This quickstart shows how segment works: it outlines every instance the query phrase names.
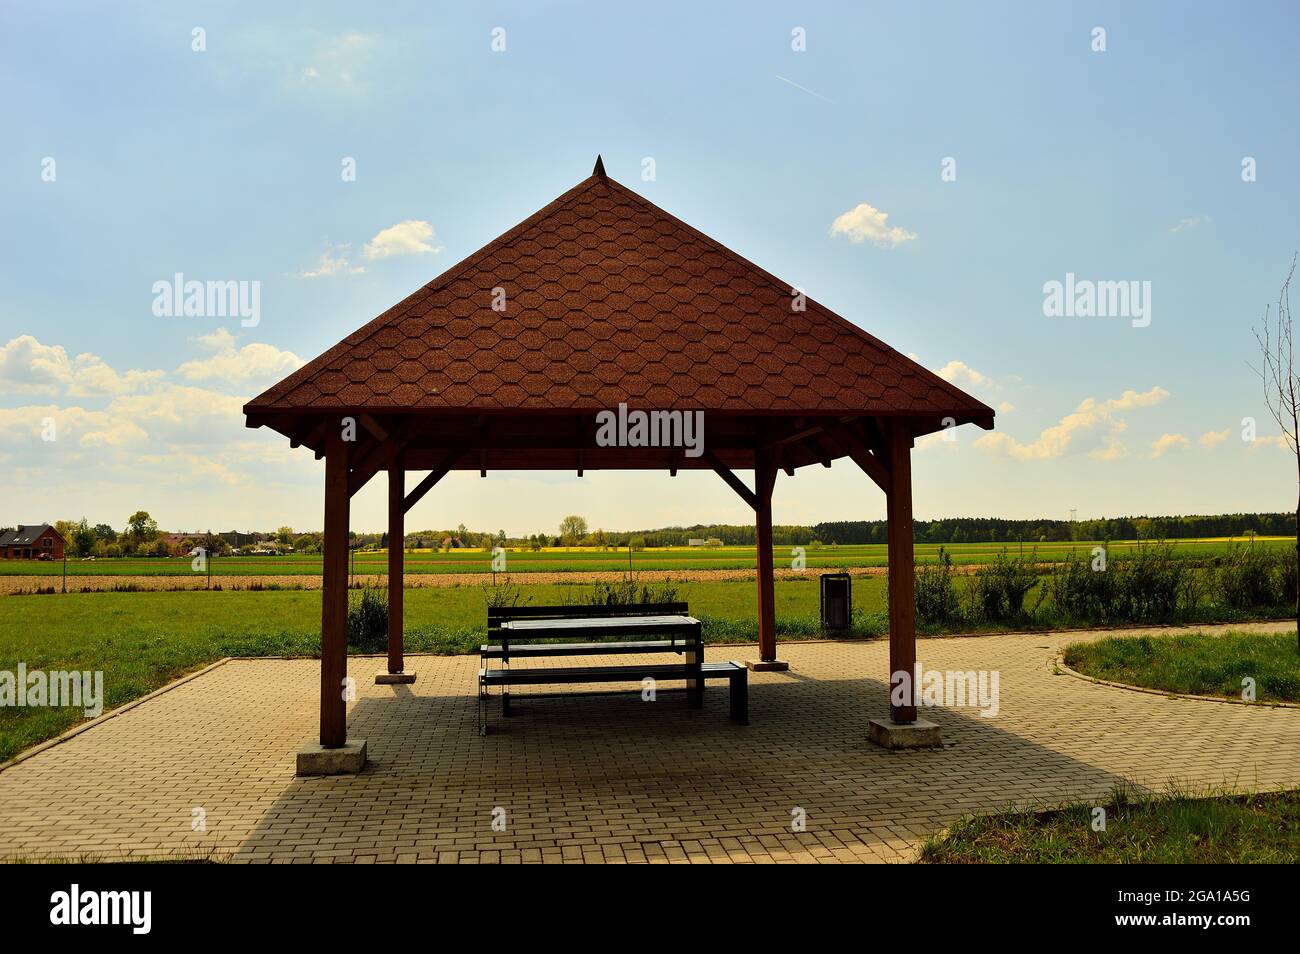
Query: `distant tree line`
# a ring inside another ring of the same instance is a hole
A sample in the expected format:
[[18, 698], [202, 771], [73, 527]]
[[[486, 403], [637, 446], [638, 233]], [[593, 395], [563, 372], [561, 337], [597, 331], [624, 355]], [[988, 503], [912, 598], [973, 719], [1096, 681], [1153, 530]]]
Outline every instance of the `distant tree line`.
[[[1238, 513], [1214, 515], [1134, 516], [1073, 521], [1044, 519], [958, 518], [913, 521], [914, 540], [921, 544], [1020, 543], [1120, 540], [1167, 540], [1209, 537], [1290, 536], [1294, 529], [1295, 513]], [[70, 557], [187, 556], [197, 546], [215, 554], [283, 553], [320, 554], [323, 538], [319, 531], [298, 532], [284, 525], [273, 532], [164, 534], [147, 511], [136, 511], [120, 533], [107, 524], [91, 525], [86, 521], [59, 521], [54, 525], [64, 537]], [[496, 546], [535, 549], [560, 546], [639, 549], [687, 545], [694, 539], [711, 545], [754, 546], [755, 527], [743, 525], [709, 524], [630, 531], [589, 530], [586, 519], [573, 514], [562, 521], [557, 534], [544, 532], [511, 538], [505, 531], [474, 531], [462, 524], [454, 529], [416, 531], [405, 536], [406, 549], [450, 550], [465, 547], [490, 549]], [[813, 525], [773, 525], [774, 545], [783, 546], [886, 544], [888, 530], [885, 520], [824, 522]], [[348, 535], [350, 549], [371, 551], [388, 548], [388, 534], [352, 532]]]
[[[1074, 540], [1149, 540], [1211, 537], [1286, 536], [1291, 533], [1295, 515], [1278, 513], [1237, 513], [1214, 515], [1154, 516], [1130, 516], [1072, 521], [1043, 519], [1015, 520], [1000, 518], [955, 518], [927, 521], [912, 521], [916, 542], [945, 544], [990, 542], [1066, 542]], [[857, 544], [886, 542], [886, 523], [882, 520], [821, 523], [809, 529], [812, 534], [826, 543]]]

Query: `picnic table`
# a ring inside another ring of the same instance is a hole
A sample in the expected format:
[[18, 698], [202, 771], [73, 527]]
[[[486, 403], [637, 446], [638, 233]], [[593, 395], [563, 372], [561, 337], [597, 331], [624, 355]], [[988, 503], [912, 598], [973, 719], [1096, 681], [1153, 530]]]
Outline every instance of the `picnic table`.
[[[502, 716], [511, 716], [510, 686], [654, 681], [659, 682], [683, 681], [691, 707], [702, 708], [705, 680], [724, 677], [730, 681], [731, 719], [747, 725], [747, 668], [739, 662], [705, 663], [701, 623], [687, 614], [686, 603], [642, 605], [517, 607], [489, 609], [489, 635], [498, 641], [480, 646], [479, 697], [480, 734], [486, 734], [488, 692], [493, 685], [501, 689]], [[619, 654], [665, 654], [681, 655], [681, 663], [635, 663], [618, 665], [510, 668], [510, 660]], [[606, 693], [569, 693], [534, 693], [531, 698], [560, 695], [589, 695]], [[489, 668], [490, 660], [500, 660], [500, 668]], [[608, 637], [634, 637], [615, 641]]]

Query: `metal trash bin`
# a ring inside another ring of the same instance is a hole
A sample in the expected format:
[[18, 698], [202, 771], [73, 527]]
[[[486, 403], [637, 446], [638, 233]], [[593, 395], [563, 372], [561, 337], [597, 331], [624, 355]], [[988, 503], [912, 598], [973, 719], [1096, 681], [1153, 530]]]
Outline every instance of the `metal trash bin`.
[[829, 573], [820, 575], [821, 626], [825, 630], [848, 630], [851, 626], [852, 613], [851, 598], [851, 576], [847, 573]]

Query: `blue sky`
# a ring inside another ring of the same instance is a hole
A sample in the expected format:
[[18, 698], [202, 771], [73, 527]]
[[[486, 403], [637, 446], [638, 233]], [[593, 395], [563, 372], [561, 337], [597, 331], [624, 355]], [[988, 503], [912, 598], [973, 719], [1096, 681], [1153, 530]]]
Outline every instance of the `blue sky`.
[[[6, 144], [0, 152], [0, 442], [6, 481], [0, 524], [82, 517], [118, 525], [143, 506], [166, 528], [320, 526], [320, 465], [277, 436], [242, 428], [241, 403], [587, 176], [598, 151], [614, 177], [1000, 409], [994, 440], [971, 428], [916, 450], [916, 515], [1082, 516], [1290, 509], [1296, 474], [1261, 401], [1250, 329], [1276, 295], [1300, 239], [1300, 134], [1291, 114], [1300, 73], [1294, 45], [1300, 14], [1293, 4], [1071, 4], [525, 4], [126, 4], [117, 9], [7, 4], [0, 13], [0, 83]], [[715, 475], [591, 474], [450, 477], [409, 518], [414, 525], [551, 530], [571, 511], [608, 528], [751, 518]], [[861, 472], [843, 464], [777, 482], [777, 522], [880, 517], [884, 501]], [[152, 284], [179, 271], [191, 278], [261, 282], [260, 322], [154, 316]], [[1044, 317], [1043, 285], [1070, 272], [1086, 280], [1151, 282], [1151, 321]], [[354, 528], [382, 526], [382, 480], [354, 501]], [[856, 209], [861, 241], [830, 226]], [[1242, 418], [1257, 418], [1259, 442], [1242, 441]], [[1242, 182], [1243, 157], [1256, 160], [1256, 181]], [[340, 177], [344, 157], [356, 159], [356, 181]], [[945, 157], [956, 159], [956, 181], [940, 178]], [[493, 28], [505, 28], [505, 52], [491, 49]], [[1094, 27], [1105, 28], [1106, 51], [1092, 51]], [[792, 50], [792, 30], [802, 27], [807, 50]], [[642, 180], [643, 158], [654, 158], [655, 181]], [[57, 439], [42, 441], [42, 422], [53, 418]], [[193, 29], [203, 28], [206, 51], [192, 50]]]

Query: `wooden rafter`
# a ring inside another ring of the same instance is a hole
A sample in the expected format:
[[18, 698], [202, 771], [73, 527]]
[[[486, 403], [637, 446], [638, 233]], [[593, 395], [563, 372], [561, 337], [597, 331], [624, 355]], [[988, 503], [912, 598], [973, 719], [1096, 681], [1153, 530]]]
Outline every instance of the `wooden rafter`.
[[889, 468], [872, 452], [863, 439], [846, 424], [829, 420], [824, 426], [827, 434], [877, 485], [882, 491], [889, 492], [890, 486]]
[[759, 502], [757, 495], [752, 491], [710, 450], [705, 450], [702, 455], [719, 476], [753, 509], [757, 510]]
[[450, 472], [459, 458], [467, 451], [463, 448], [449, 451], [439, 466], [431, 471], [406, 496], [404, 502], [404, 510], [408, 512], [435, 485]]

